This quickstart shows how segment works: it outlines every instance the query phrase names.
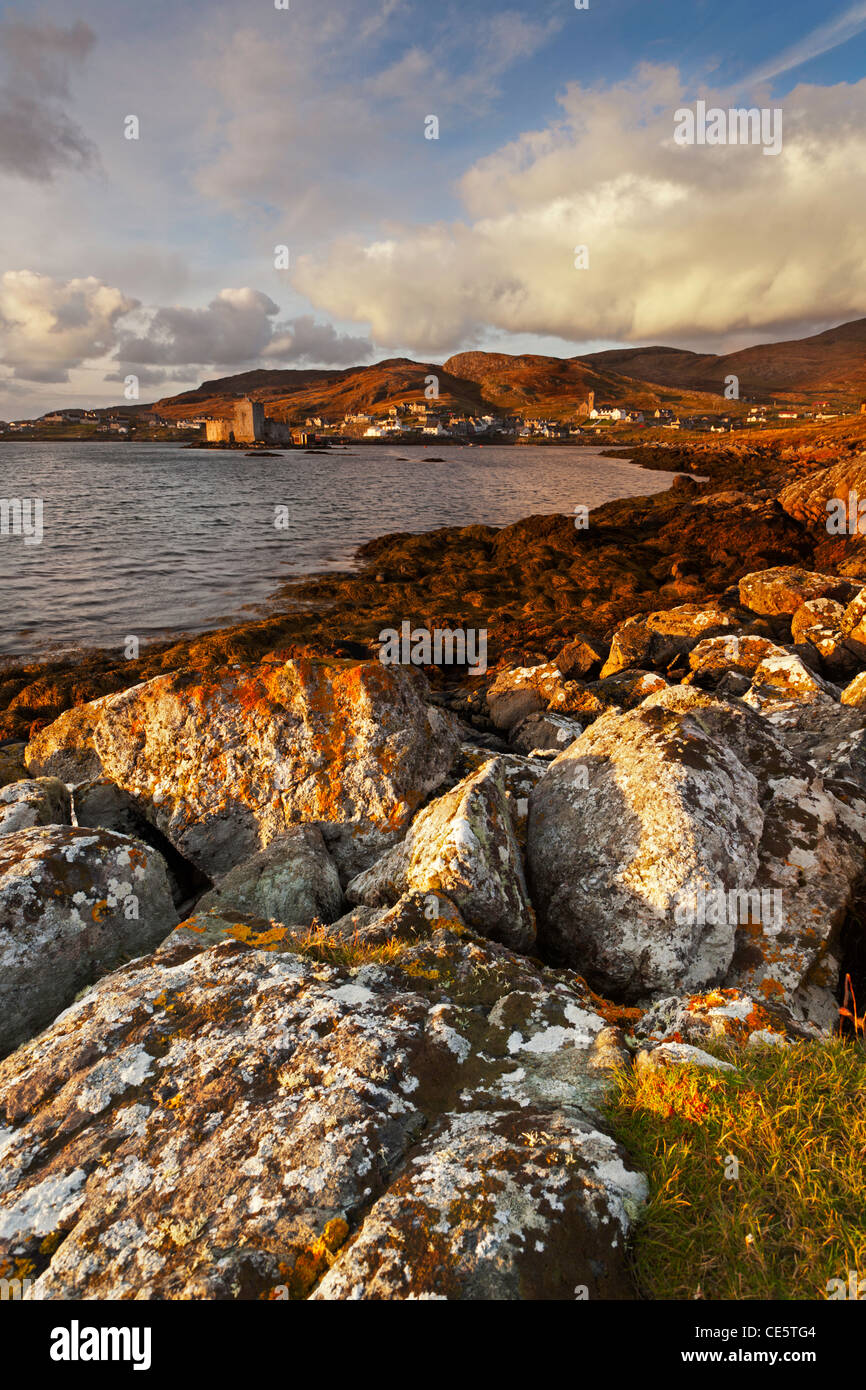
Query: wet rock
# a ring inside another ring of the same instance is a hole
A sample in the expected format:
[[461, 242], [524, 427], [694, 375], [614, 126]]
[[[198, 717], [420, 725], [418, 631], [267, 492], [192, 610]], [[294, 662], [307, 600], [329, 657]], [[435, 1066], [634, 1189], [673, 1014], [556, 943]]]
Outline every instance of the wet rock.
[[538, 712], [521, 721], [512, 731], [510, 737], [513, 748], [530, 755], [536, 749], [561, 751], [583, 733], [583, 726], [576, 719], [550, 712]]
[[369, 861], [397, 837], [426, 796], [443, 782], [459, 748], [453, 718], [425, 704], [423, 677], [376, 662], [275, 661], [257, 667], [202, 674], [188, 670], [163, 676], [63, 716], [29, 744], [26, 759], [31, 770], [79, 781], [94, 776], [93, 769], [131, 795], [178, 850], [210, 877], [223, 874], [298, 823], [320, 822], [333, 832], [327, 848], [337, 860]]
[[469, 926], [518, 950], [529, 950], [535, 941], [535, 919], [527, 894], [520, 851], [511, 820], [503, 770], [498, 759], [491, 759], [481, 770], [419, 812], [404, 840], [348, 885], [348, 899], [375, 907], [394, 902], [406, 891], [441, 892], [456, 904]]
[[630, 668], [650, 666], [668, 667], [677, 657], [688, 652], [697, 642], [740, 626], [735, 615], [713, 608], [705, 608], [698, 604], [688, 604], [667, 610], [629, 618], [614, 634], [609, 657], [601, 673], [603, 678]]
[[15, 1047], [54, 1019], [73, 999], [77, 992], [123, 960], [152, 949], [177, 920], [163, 862], [147, 845], [109, 832], [53, 825], [23, 830], [0, 838], [0, 1053]]
[[629, 1001], [663, 991], [725, 983], [795, 1003], [839, 930], [861, 870], [866, 807], [860, 800], [843, 801], [827, 789], [816, 767], [787, 751], [765, 720], [743, 708], [682, 685], [650, 697], [636, 711], [603, 717], [551, 765], [531, 797], [528, 857], [542, 945], [587, 975], [594, 987]]
[[[582, 1283], [589, 1297], [630, 1295], [624, 1252], [629, 1226], [647, 1192], [646, 1182], [602, 1129], [599, 1109], [606, 1082], [587, 1065], [603, 1025], [580, 981], [540, 967], [468, 932], [430, 923], [427, 938], [351, 970], [300, 954], [287, 931], [282, 942], [233, 939], [209, 947], [190, 938], [106, 977], [41, 1035], [0, 1065], [0, 1260], [33, 1262], [33, 1297], [57, 1299], [301, 1299], [319, 1288], [321, 1297], [429, 1297], [467, 1298], [483, 1287], [494, 1297], [546, 1298]], [[393, 1212], [393, 1236], [374, 1250], [385, 1212]], [[404, 1250], [401, 1271], [393, 1263], [395, 1244]]]
[[216, 882], [213, 889], [202, 897], [197, 905], [199, 911], [216, 910], [222, 912], [229, 910], [254, 914], [280, 923], [308, 926], [317, 918], [326, 923], [333, 921], [341, 914], [343, 899], [339, 876], [318, 826], [299, 825], [291, 828], [249, 859], [236, 866]]
[[11, 783], [0, 789], [0, 836], [11, 834], [23, 829], [52, 824], [69, 824], [71, 817], [71, 798], [66, 785], [55, 778], [39, 778]]
[[806, 570], [797, 566], [782, 566], [746, 575], [739, 583], [740, 600], [743, 606], [760, 615], [773, 615], [794, 614], [803, 604], [814, 599], [827, 598], [848, 602], [856, 590], [856, 585], [847, 579]]

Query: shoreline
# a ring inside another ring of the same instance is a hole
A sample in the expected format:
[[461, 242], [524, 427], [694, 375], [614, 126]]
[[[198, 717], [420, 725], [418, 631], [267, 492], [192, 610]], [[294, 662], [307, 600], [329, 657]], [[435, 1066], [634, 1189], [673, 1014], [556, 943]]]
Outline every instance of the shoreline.
[[[641, 468], [679, 473], [668, 491], [607, 502], [590, 512], [588, 530], [576, 531], [573, 517], [560, 514], [535, 515], [499, 528], [477, 525], [381, 535], [357, 549], [354, 568], [296, 576], [275, 588], [264, 616], [153, 642], [133, 661], [102, 649], [82, 650], [75, 658], [9, 659], [0, 668], [0, 741], [25, 739], [72, 706], [124, 689], [183, 665], [209, 670], [260, 659], [267, 653], [360, 660], [373, 656], [379, 632], [408, 620], [423, 628], [487, 630], [489, 670], [551, 659], [577, 633], [603, 638], [627, 617], [684, 603], [719, 600], [744, 571], [766, 568], [768, 563], [813, 563], [816, 546], [796, 523], [774, 511], [773, 496], [793, 477], [818, 465], [806, 457], [798, 464], [782, 456], [785, 450], [738, 448], [705, 442], [704, 447], [668, 445], [629, 449], [629, 461]], [[479, 684], [458, 667], [427, 669], [432, 684], [447, 691]], [[717, 512], [692, 503], [715, 492], [743, 497], [761, 507], [748, 511], [735, 504]]]
[[[228, 632], [257, 620], [269, 620], [283, 611], [281, 600], [303, 584], [321, 581], [349, 581], [358, 573], [358, 555], [364, 547], [387, 540], [389, 536], [408, 534], [420, 536], [459, 529], [455, 526], [432, 526], [412, 532], [380, 532], [359, 541], [347, 558], [332, 568], [312, 568], [286, 577], [275, 572], [271, 589], [258, 600], [248, 604], [239, 600], [238, 610], [193, 627], [180, 626], [157, 631], [145, 640], [148, 654], [221, 632]], [[84, 665], [109, 655], [117, 649], [83, 640], [27, 652], [0, 653], [0, 687], [5, 674], [21, 669], [43, 668], [49, 670], [61, 665]], [[676, 471], [665, 467], [670, 461], [665, 458], [652, 462], [640, 462], [632, 458], [634, 446], [626, 444], [597, 446], [588, 442], [578, 447], [590, 448], [601, 458], [607, 458], [651, 471]], [[274, 451], [261, 447], [250, 451], [246, 445], [211, 445], [201, 445], [205, 451], [239, 453], [246, 457], [280, 457], [281, 450]], [[286, 453], [327, 453], [332, 451], [297, 447]], [[193, 446], [172, 443], [168, 441], [137, 441], [185, 449]], [[541, 440], [521, 442], [563, 445], [571, 441]], [[362, 440], [365, 445], [383, 448], [383, 440]], [[465, 441], [444, 440], [438, 442], [466, 447]], [[636, 490], [618, 501], [643, 495]], [[425, 454], [424, 461], [444, 463], [434, 455], [427, 459]], [[250, 609], [256, 616], [244, 617], [244, 609]], [[339, 457], [346, 451], [342, 447], [333, 451]], [[405, 447], [419, 449], [420, 445], [414, 442]], [[62, 443], [86, 443], [80, 440], [66, 440]], [[488, 525], [482, 522], [472, 522], [468, 525]], [[494, 530], [502, 527], [491, 523]]]

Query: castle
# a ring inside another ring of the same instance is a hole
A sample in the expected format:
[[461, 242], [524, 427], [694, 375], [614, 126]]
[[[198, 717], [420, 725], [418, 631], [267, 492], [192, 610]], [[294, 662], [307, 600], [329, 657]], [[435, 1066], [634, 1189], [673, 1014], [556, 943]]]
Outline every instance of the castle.
[[263, 442], [270, 444], [286, 444], [291, 442], [291, 431], [288, 424], [265, 416], [263, 403], [245, 397], [235, 403], [232, 416], [228, 419], [208, 419], [205, 426], [207, 443], [251, 444]]

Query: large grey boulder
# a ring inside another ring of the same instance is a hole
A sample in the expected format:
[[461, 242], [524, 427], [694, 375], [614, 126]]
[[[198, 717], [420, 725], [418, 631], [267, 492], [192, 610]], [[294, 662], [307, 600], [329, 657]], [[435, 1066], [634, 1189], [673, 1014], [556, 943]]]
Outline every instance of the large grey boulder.
[[483, 934], [519, 950], [527, 950], [535, 943], [535, 917], [527, 894], [521, 856], [511, 817], [501, 760], [492, 758], [478, 771], [424, 809], [413, 822], [405, 839], [347, 886], [348, 899], [374, 907], [395, 902], [405, 891], [441, 892], [457, 906], [467, 923]]
[[146, 844], [111, 832], [73, 827], [50, 826], [28, 829], [0, 838], [0, 1053], [10, 1050], [52, 1021], [73, 999], [76, 993], [122, 961], [151, 950], [177, 921], [163, 859]]
[[[808, 987], [838, 933], [862, 868], [866, 802], [853, 796], [844, 801], [828, 789], [815, 766], [787, 750], [767, 722], [747, 708], [681, 685], [662, 692], [627, 714], [604, 716], [551, 765], [531, 796], [528, 854], [541, 942], [558, 958], [583, 971], [595, 986], [629, 999], [723, 983], [802, 1005]], [[836, 979], [821, 979], [822, 986], [832, 990]]]
[[253, 914], [282, 923], [308, 926], [317, 918], [323, 922], [331, 922], [340, 915], [343, 899], [339, 876], [318, 827], [299, 825], [288, 831], [249, 859], [231, 869], [197, 902], [197, 912], [232, 910]]
[[[601, 1112], [606, 1078], [592, 1066], [607, 1031], [581, 981], [549, 971], [463, 929], [455, 932], [433, 920], [424, 938], [350, 970], [279, 945], [272, 931], [215, 944], [180, 931], [170, 948], [104, 978], [39, 1037], [0, 1064], [0, 1263], [29, 1263], [35, 1299], [304, 1299], [321, 1286], [323, 1297], [456, 1298], [631, 1297], [626, 1239], [647, 1192], [647, 1182], [605, 1131]], [[389, 1210], [395, 1222], [387, 1240], [376, 1240]]]
[[55, 778], [38, 778], [13, 782], [0, 789], [0, 837], [25, 829], [50, 824], [69, 824], [71, 819], [71, 796], [65, 784]]
[[218, 672], [186, 670], [168, 674], [68, 712], [39, 733], [27, 748], [27, 766], [34, 773], [59, 775], [69, 783], [105, 778], [135, 798], [148, 818], [193, 865], [212, 878], [223, 874], [298, 823], [320, 823], [332, 827], [329, 851], [356, 869], [397, 839], [426, 797], [444, 782], [459, 750], [456, 720], [425, 702], [427, 686], [420, 674], [378, 663], [275, 659], [250, 668], [233, 667]]

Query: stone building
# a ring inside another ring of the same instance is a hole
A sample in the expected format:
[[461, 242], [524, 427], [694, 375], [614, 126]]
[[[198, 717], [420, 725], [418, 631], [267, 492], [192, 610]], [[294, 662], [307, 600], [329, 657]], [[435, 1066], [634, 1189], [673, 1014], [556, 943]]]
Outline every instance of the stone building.
[[235, 403], [233, 414], [229, 419], [211, 419], [206, 421], [206, 438], [208, 442], [218, 443], [222, 442], [243, 444], [265, 441], [265, 417], [263, 404], [246, 397]]

